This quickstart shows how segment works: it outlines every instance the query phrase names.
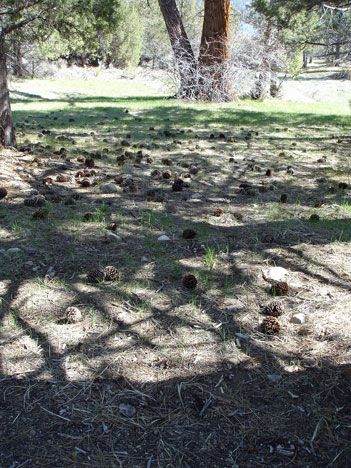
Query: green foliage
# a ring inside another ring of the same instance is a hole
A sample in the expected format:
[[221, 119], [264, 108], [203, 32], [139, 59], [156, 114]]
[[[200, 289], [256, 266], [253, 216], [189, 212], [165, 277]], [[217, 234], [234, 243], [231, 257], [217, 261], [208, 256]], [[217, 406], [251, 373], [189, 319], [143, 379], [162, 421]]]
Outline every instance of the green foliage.
[[6, 9], [6, 13], [2, 14], [1, 35], [4, 39], [7, 35], [10, 41], [13, 34], [31, 42], [43, 41], [48, 43], [42, 49], [50, 57], [50, 47], [59, 47], [59, 50], [65, 48], [70, 51], [85, 47], [92, 47], [98, 45], [98, 37], [102, 32], [111, 31], [119, 22], [119, 0], [79, 0], [15, 0], [7, 0], [2, 2], [2, 8]]
[[119, 12], [120, 16], [117, 28], [102, 37], [100, 44], [104, 50], [110, 57], [112, 64], [118, 67], [133, 67], [138, 64], [140, 57], [143, 43], [145, 26], [144, 21], [140, 16], [135, 6], [128, 0], [124, 0], [121, 5]]
[[288, 63], [288, 66], [287, 70], [293, 79], [297, 78], [299, 74], [301, 74], [303, 67], [303, 56], [301, 52], [297, 51], [292, 54]]

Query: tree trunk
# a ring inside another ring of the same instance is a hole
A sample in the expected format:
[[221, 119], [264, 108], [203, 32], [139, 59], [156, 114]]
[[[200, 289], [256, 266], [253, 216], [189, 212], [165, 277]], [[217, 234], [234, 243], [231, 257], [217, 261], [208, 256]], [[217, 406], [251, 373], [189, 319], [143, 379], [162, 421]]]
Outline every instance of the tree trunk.
[[303, 53], [303, 68], [306, 69], [308, 65], [308, 55], [307, 51], [304, 50]]
[[335, 66], [339, 66], [340, 58], [340, 45], [338, 42], [335, 47]]
[[202, 89], [200, 93], [203, 99], [210, 100], [232, 101], [236, 98], [232, 91], [230, 81], [230, 75], [228, 71], [229, 57], [230, 23], [230, 0], [205, 0], [204, 18], [199, 59], [199, 65], [202, 70]]
[[183, 25], [175, 0], [158, 0], [159, 5], [162, 12], [174, 54], [180, 77], [180, 88], [177, 95], [181, 98], [191, 97], [196, 86], [196, 60], [189, 40]]
[[19, 40], [14, 40], [13, 43], [13, 75], [19, 77], [23, 77], [23, 73], [22, 58], [21, 44]]
[[0, 40], [0, 144], [6, 147], [11, 146], [16, 147], [16, 141], [14, 129], [11, 109], [9, 97], [9, 93], [7, 77], [7, 71], [6, 54], [5, 45], [3, 37]]

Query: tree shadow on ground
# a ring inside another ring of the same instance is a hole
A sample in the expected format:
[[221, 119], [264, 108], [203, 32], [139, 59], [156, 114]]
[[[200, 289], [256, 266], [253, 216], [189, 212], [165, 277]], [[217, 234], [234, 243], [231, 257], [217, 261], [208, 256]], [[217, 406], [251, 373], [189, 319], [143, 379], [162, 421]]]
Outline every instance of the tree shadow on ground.
[[[33, 221], [34, 208], [23, 207], [21, 200], [6, 207], [1, 222], [6, 233], [19, 229], [17, 237], [2, 238], [0, 248], [22, 247], [20, 256], [3, 256], [2, 271], [5, 286], [1, 298], [2, 347], [13, 346], [2, 358], [0, 381], [2, 394], [1, 427], [7, 437], [0, 441], [0, 460], [6, 466], [84, 467], [207, 467], [283, 467], [292, 463], [298, 467], [345, 467], [350, 456], [349, 365], [334, 363], [334, 356], [323, 351], [324, 344], [344, 342], [344, 334], [320, 336], [321, 352], [310, 347], [306, 336], [295, 335], [301, 347], [288, 351], [283, 345], [283, 338], [266, 336], [259, 331], [259, 311], [254, 323], [244, 322], [245, 310], [250, 307], [248, 292], [261, 301], [268, 298], [260, 272], [270, 260], [304, 276], [307, 283], [316, 280], [341, 292], [349, 290], [349, 284], [339, 271], [324, 265], [308, 251], [303, 253], [301, 243], [324, 248], [343, 235], [346, 242], [351, 239], [350, 220], [342, 217], [313, 224], [299, 206], [294, 216], [280, 203], [277, 190], [259, 191], [260, 172], [256, 178], [242, 160], [235, 175], [230, 170], [222, 180], [212, 184], [200, 177], [195, 188], [203, 194], [199, 219], [193, 217], [192, 187], [176, 195], [164, 179], [154, 182], [167, 195], [163, 203], [146, 202], [145, 193], [154, 183], [150, 178], [141, 181], [137, 193], [121, 192], [99, 200], [98, 185], [88, 192], [80, 189], [77, 204], [67, 209], [65, 201], [77, 194], [76, 188], [55, 183], [48, 187], [42, 184], [42, 178], [55, 175], [59, 170], [44, 166], [39, 178], [29, 178], [31, 188], [45, 194], [50, 209], [47, 220]], [[85, 273], [97, 265], [118, 265], [122, 278], [120, 282], [88, 284]], [[321, 185], [306, 188], [302, 172], [290, 185], [290, 193], [305, 203], [320, 197]], [[239, 222], [229, 215], [219, 226], [213, 218], [213, 203], [224, 203], [225, 198], [244, 211], [243, 219]], [[180, 149], [171, 157], [195, 160], [205, 175], [216, 175], [221, 164], [200, 153], [189, 153], [183, 158]], [[80, 306], [86, 314], [83, 323], [72, 325], [58, 322], [60, 311], [70, 305]], [[117, 245], [106, 241], [104, 226], [116, 214], [123, 241]], [[270, 210], [273, 201], [279, 219], [261, 220], [247, 210], [254, 204]], [[194, 270], [201, 281], [195, 291], [187, 291], [182, 285], [182, 273]], [[138, 179], [150, 166], [130, 163], [129, 167], [114, 168]], [[200, 234], [195, 244], [181, 239], [181, 230], [190, 226]], [[109, 153], [96, 166], [104, 174], [101, 183], [112, 180], [103, 162], [109, 158]], [[224, 267], [218, 270], [211, 268], [211, 252], [216, 252]], [[166, 246], [157, 242], [158, 234], [165, 231], [173, 238]], [[84, 213], [93, 211], [99, 222], [81, 223]], [[238, 186], [249, 177], [254, 196]], [[292, 290], [284, 305], [298, 298], [299, 290]], [[251, 151], [245, 139], [248, 133], [239, 131], [240, 141]], [[314, 168], [302, 164], [306, 179]], [[192, 137], [186, 134], [176, 135], [187, 144]], [[140, 260], [143, 254], [148, 256], [146, 269]], [[84, 165], [72, 160], [72, 170]], [[171, 142], [162, 138], [160, 142], [166, 148]], [[151, 111], [143, 125], [153, 121]], [[229, 309], [223, 304], [229, 297], [232, 301]], [[135, 117], [127, 116], [126, 129]], [[184, 112], [180, 118], [194, 119]], [[342, 200], [340, 192], [330, 196]]]

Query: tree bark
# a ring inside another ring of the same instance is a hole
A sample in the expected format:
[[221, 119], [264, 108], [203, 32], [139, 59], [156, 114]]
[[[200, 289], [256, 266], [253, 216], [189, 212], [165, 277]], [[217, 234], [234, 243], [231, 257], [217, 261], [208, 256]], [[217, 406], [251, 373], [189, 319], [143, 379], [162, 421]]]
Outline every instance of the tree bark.
[[158, 0], [158, 1], [166, 26], [180, 76], [180, 88], [178, 92], [178, 97], [183, 98], [190, 97], [194, 90], [194, 85], [196, 85], [195, 75], [196, 71], [196, 60], [189, 40], [181, 19], [175, 0]]
[[6, 51], [4, 39], [2, 36], [0, 39], [0, 144], [6, 147], [11, 146], [16, 148], [16, 141], [12, 115], [9, 97], [9, 93], [7, 75], [7, 70]]
[[209, 100], [213, 100], [215, 94], [222, 95], [222, 100], [227, 101], [235, 100], [235, 96], [231, 89], [230, 80], [228, 73], [230, 30], [230, 0], [205, 0], [204, 18], [199, 59], [199, 64], [205, 71], [205, 75], [204, 79], [210, 81], [210, 86], [206, 87], [207, 96], [202, 96]]
[[335, 46], [335, 66], [339, 66], [340, 58], [340, 45], [338, 42]]

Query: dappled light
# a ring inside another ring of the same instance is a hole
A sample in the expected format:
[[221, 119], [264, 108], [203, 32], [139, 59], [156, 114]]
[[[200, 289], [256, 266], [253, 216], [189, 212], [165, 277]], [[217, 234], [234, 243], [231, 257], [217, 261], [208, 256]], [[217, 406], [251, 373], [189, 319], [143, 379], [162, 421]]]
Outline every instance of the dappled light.
[[[1, 383], [4, 389], [1, 416], [9, 437], [0, 447], [1, 458], [10, 466], [13, 460], [32, 466], [93, 466], [99, 467], [174, 466], [180, 467], [271, 466], [344, 466], [349, 456], [350, 390], [349, 362], [350, 274], [349, 116], [289, 111], [287, 103], [279, 112], [240, 108], [246, 104], [217, 105], [177, 103], [157, 97], [75, 96], [44, 98], [21, 85], [23, 91], [14, 93], [13, 104], [19, 148], [2, 151], [2, 168], [8, 196], [0, 201], [1, 233]], [[288, 294], [272, 298], [272, 284], [264, 278], [280, 269], [289, 287]], [[278, 300], [283, 314], [275, 318], [280, 328], [263, 329], [265, 305]], [[113, 265], [119, 274], [111, 282], [95, 272]], [[66, 309], [73, 305], [83, 314], [76, 322], [67, 320]], [[183, 280], [191, 273], [196, 282]]]

